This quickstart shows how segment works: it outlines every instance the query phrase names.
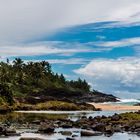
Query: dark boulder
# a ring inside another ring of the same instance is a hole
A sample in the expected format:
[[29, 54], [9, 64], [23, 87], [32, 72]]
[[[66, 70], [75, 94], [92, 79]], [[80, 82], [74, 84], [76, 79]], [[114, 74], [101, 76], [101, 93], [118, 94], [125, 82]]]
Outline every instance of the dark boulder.
[[113, 135], [114, 131], [113, 127], [110, 125], [106, 126], [105, 127], [105, 134], [104, 132], [105, 136], [107, 136], [109, 137]]
[[99, 123], [94, 125], [93, 124], [92, 128], [95, 132], [96, 131], [104, 132], [105, 128], [106, 125], [103, 123]]
[[114, 114], [111, 118], [112, 121], [120, 121], [118, 120], [122, 118], [117, 114]]
[[45, 124], [47, 125], [41, 125], [39, 129], [38, 130], [39, 133], [54, 133], [55, 128], [54, 127], [54, 126], [49, 125]]

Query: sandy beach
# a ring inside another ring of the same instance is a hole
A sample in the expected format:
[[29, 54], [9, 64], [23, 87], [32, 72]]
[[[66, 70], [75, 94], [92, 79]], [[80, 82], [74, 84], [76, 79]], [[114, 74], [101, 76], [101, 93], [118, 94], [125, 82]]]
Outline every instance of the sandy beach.
[[127, 105], [113, 104], [103, 104], [93, 103], [89, 103], [95, 106], [96, 108], [100, 108], [102, 110], [112, 111], [111, 110], [113, 111], [118, 110], [116, 111], [127, 110], [133, 110], [131, 111], [135, 110], [134, 111], [140, 110], [140, 106], [133, 106]]

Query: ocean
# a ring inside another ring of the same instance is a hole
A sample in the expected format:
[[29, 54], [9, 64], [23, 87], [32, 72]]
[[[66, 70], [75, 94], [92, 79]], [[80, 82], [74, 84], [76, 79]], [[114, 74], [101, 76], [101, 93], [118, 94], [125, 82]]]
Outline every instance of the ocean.
[[105, 102], [102, 104], [115, 104], [128, 105], [134, 105], [140, 103], [140, 99], [117, 99], [120, 101], [116, 102]]

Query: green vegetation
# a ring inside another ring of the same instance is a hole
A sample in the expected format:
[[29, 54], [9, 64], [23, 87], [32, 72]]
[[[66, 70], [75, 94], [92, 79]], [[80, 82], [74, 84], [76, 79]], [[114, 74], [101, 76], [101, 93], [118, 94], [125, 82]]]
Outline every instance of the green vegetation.
[[[33, 97], [37, 95], [39, 96], [50, 95], [55, 96], [59, 96], [60, 94], [64, 95], [69, 94], [67, 95], [77, 94], [81, 94], [90, 91], [90, 87], [86, 81], [79, 78], [79, 79], [75, 81], [71, 80], [71, 81], [65, 79], [65, 77], [61, 74], [54, 73], [51, 68], [51, 66], [48, 62], [44, 61], [38, 62], [29, 62], [25, 63], [24, 61], [19, 58], [17, 58], [11, 63], [10, 64], [8, 59], [7, 62], [0, 62], [0, 106], [12, 106], [13, 108], [14, 103], [18, 103], [21, 99], [25, 99], [27, 97]], [[73, 104], [65, 104], [71, 108], [78, 108]], [[58, 104], [61, 102], [56, 102], [56, 104], [53, 103], [56, 107], [61, 108], [61, 104]], [[50, 102], [46, 105], [51, 108], [51, 102]], [[44, 104], [40, 104], [38, 107], [43, 108]]]
[[101, 120], [102, 122], [114, 124], [126, 124], [130, 122], [136, 121], [140, 121], [140, 114], [137, 112], [128, 112], [124, 113], [118, 114], [119, 119], [116, 120], [112, 119], [112, 115], [111, 117], [107, 117], [107, 118]]
[[7, 122], [14, 123], [22, 124], [26, 122], [26, 123], [29, 122], [29, 123], [37, 120], [47, 120], [45, 119], [51, 120], [66, 119], [68, 118], [68, 115], [66, 114], [45, 114], [45, 116], [43, 112], [42, 114], [40, 113], [23, 113], [13, 112], [9, 112], [11, 113], [4, 114], [0, 114], [0, 122], [7, 123]]
[[65, 102], [59, 101], [49, 101], [46, 103], [41, 103], [36, 105], [36, 108], [39, 110], [80, 110], [80, 106], [75, 105], [77, 104]]
[[48, 101], [46, 102], [34, 104], [29, 104], [25, 103], [27, 104], [24, 103], [16, 104], [15, 107], [11, 108], [14, 110], [48, 110], [63, 111], [68, 111], [83, 110], [96, 110], [95, 107], [89, 104], [83, 103], [75, 103], [63, 101]]

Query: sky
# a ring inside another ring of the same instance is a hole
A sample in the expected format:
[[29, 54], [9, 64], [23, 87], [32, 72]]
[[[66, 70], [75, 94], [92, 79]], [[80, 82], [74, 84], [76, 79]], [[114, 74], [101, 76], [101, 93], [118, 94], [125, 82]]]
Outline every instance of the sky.
[[93, 89], [101, 91], [108, 94], [112, 94], [118, 97], [125, 98], [139, 98], [140, 94], [140, 0], [64, 0], [11, 0], [0, 0], [0, 60], [5, 61], [8, 57], [11, 62], [14, 58], [19, 57], [26, 61], [37, 61], [46, 60], [52, 64], [52, 68], [55, 72], [64, 74], [68, 80], [79, 78], [86, 79]]

